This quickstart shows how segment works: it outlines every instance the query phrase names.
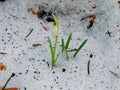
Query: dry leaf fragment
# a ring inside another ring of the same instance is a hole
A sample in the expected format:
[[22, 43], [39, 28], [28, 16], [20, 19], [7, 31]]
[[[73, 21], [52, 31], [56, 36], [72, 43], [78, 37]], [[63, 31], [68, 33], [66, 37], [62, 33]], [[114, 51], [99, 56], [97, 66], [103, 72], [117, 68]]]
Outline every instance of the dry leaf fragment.
[[34, 8], [28, 8], [28, 11], [31, 11], [34, 16], [36, 13], [33, 9]]
[[93, 15], [86, 16], [81, 19], [82, 20], [89, 18], [92, 19], [96, 19], [96, 15], [95, 14], [91, 14]]
[[32, 44], [33, 47], [41, 46], [43, 44]]
[[43, 30], [48, 31], [46, 26], [41, 23], [40, 23]]
[[0, 71], [6, 70], [6, 66], [2, 63], [0, 63]]
[[5, 90], [19, 90], [21, 89], [14, 87], [10, 87], [12, 88], [8, 88]]
[[[16, 87], [12, 87], [10, 88], [6, 88], [3, 90], [20, 90], [20, 89]], [[2, 90], [2, 87], [0, 85], [0, 90]]]
[[93, 14], [82, 18], [81, 20], [83, 20], [88, 18], [92, 19], [89, 21], [89, 25], [87, 27], [88, 29], [92, 27], [96, 18], [96, 16], [97, 15]]
[[0, 52], [0, 54], [5, 55], [3, 54], [8, 54], [4, 52]]

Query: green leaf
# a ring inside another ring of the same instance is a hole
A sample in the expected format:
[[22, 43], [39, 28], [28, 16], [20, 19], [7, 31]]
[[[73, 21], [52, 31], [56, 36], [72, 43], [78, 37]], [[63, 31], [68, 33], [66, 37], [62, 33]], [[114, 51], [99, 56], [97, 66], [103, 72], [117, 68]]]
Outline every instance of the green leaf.
[[72, 34], [71, 32], [67, 40], [65, 48], [67, 49], [65, 50], [67, 50], [72, 36]]
[[57, 60], [60, 55], [60, 54], [61, 53], [57, 54], [55, 61], [57, 61]]
[[87, 69], [88, 74], [90, 74], [90, 60], [88, 60]]
[[66, 48], [64, 44], [64, 39], [62, 39], [62, 53], [65, 52], [67, 60], [69, 57], [69, 56]]
[[79, 47], [74, 54], [73, 57], [77, 57], [76, 56], [80, 50], [81, 50], [88, 40], [87, 38], [85, 41], [84, 39], [84, 41]]
[[68, 59], [69, 57], [67, 50], [65, 49], [66, 58]]
[[54, 51], [51, 40], [48, 36], [48, 40], [50, 47], [51, 55], [52, 59], [52, 63], [54, 60]]
[[65, 48], [64, 45], [64, 39], [62, 39], [62, 53], [63, 53]]

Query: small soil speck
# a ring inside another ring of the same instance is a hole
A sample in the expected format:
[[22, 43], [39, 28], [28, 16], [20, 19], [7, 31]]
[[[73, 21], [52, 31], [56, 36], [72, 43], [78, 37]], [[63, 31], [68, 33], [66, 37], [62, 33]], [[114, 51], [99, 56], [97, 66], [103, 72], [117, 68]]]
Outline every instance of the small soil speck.
[[62, 71], [63, 72], [65, 72], [67, 70], [63, 68]]
[[93, 56], [93, 54], [90, 54], [90, 58], [94, 57]]
[[118, 1], [118, 4], [120, 4], [120, 1]]
[[24, 89], [25, 90], [27, 90], [25, 86]]
[[54, 73], [55, 73], [55, 71], [51, 72]]

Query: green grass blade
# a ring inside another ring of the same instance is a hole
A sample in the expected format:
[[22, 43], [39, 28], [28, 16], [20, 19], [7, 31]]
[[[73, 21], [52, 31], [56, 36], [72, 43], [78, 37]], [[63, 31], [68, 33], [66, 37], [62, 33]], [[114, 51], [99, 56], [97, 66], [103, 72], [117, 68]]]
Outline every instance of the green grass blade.
[[88, 60], [87, 69], [88, 74], [90, 74], [90, 60]]
[[48, 36], [48, 40], [50, 47], [51, 54], [52, 60], [52, 64], [54, 61], [54, 51], [51, 40]]
[[61, 53], [58, 53], [55, 60], [56, 62]]
[[26, 35], [25, 39], [26, 38], [32, 33], [33, 29], [34, 28], [30, 29], [30, 32]]
[[56, 36], [55, 40], [53, 53], [54, 57], [55, 58], [51, 61], [53, 62], [52, 65], [54, 67], [56, 67], [56, 59], [57, 55], [56, 57], [57, 44], [58, 40], [58, 36]]
[[69, 57], [67, 50], [65, 49], [66, 58], [68, 59]]
[[62, 53], [63, 53], [65, 48], [64, 43], [64, 39], [62, 39]]
[[69, 57], [69, 56], [65, 46], [64, 45], [64, 39], [62, 39], [62, 53], [65, 52], [67, 60]]
[[81, 50], [88, 40], [87, 38], [85, 41], [84, 39], [84, 41], [79, 47], [74, 54], [73, 57], [77, 57], [76, 56], [80, 50]]
[[65, 46], [66, 50], [67, 50], [72, 36], [72, 34], [71, 32], [68, 38]]

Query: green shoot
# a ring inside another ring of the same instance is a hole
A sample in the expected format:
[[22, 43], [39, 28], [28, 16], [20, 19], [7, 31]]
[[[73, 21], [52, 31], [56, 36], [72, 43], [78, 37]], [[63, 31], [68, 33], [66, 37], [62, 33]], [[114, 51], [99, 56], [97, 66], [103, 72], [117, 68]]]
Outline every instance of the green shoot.
[[25, 39], [26, 38], [32, 33], [33, 29], [34, 28], [30, 29], [30, 32], [26, 35]]
[[64, 46], [64, 39], [62, 39], [62, 54], [64, 51], [68, 60], [69, 56], [67, 50], [70, 43], [71, 37], [72, 37], [72, 33], [70, 33], [70, 35], [68, 37], [66, 44]]
[[50, 47], [51, 54], [52, 62], [52, 66], [57, 66], [55, 65], [54, 64], [55, 61], [54, 60], [54, 55], [53, 51], [54, 51], [51, 40], [48, 36], [48, 40]]
[[88, 60], [87, 69], [88, 74], [90, 74], [90, 60]]
[[64, 44], [64, 39], [62, 39], [62, 53], [65, 52], [67, 60], [69, 58], [68, 51], [67, 53], [66, 46]]
[[2, 90], [6, 90], [5, 89], [8, 83], [11, 79], [11, 78], [15, 76], [15, 74], [13, 72], [12, 74], [8, 79], [4, 86], [3, 86]]
[[65, 48], [64, 45], [64, 39], [62, 39], [62, 53], [63, 53]]
[[68, 59], [69, 57], [67, 50], [65, 49], [66, 58]]
[[85, 41], [84, 39], [84, 41], [79, 47], [74, 54], [73, 57], [77, 57], [76, 56], [80, 50], [81, 50], [88, 40], [87, 38]]
[[69, 35], [65, 46], [66, 50], [67, 50], [72, 36], [72, 33], [69, 34], [71, 35]]
[[58, 58], [59, 54], [58, 55], [56, 54], [57, 46], [58, 39], [59, 33], [59, 24], [58, 20], [54, 14], [52, 14], [53, 18], [54, 18], [53, 29], [55, 36], [54, 48], [53, 49], [52, 43], [50, 38], [48, 36], [48, 40], [50, 47], [51, 54], [52, 60], [52, 67], [56, 67], [56, 62]]

